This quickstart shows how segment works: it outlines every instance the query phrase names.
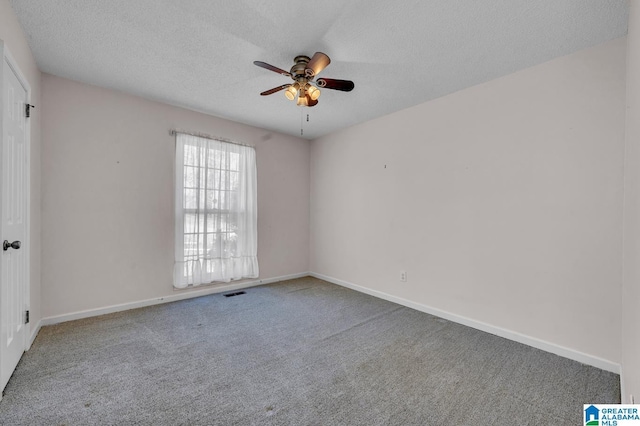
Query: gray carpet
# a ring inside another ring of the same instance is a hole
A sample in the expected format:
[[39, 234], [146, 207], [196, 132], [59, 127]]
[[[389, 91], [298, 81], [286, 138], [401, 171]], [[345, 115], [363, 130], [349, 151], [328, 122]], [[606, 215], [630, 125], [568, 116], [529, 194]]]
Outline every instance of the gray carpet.
[[216, 295], [43, 327], [30, 351], [24, 356], [9, 383], [0, 406], [0, 423], [10, 425], [371, 425], [582, 425], [582, 403], [619, 403], [619, 376], [310, 277], [247, 289], [245, 295], [228, 298]]

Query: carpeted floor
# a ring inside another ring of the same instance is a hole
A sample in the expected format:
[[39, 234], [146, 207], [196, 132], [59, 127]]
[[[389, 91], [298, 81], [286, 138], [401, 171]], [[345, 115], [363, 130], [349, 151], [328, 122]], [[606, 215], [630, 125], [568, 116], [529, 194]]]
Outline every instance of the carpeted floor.
[[0, 403], [0, 423], [8, 425], [475, 425], [581, 425], [583, 403], [619, 403], [619, 376], [310, 277], [247, 289], [244, 295], [228, 298], [216, 295], [43, 327], [30, 351], [25, 354], [4, 392], [4, 398]]

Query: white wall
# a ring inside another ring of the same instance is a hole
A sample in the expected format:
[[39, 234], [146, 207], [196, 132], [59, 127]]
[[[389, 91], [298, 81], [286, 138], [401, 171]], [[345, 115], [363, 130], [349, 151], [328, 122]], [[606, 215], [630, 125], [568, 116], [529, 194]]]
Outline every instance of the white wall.
[[174, 137], [169, 135], [169, 129], [178, 128], [207, 133], [256, 145], [258, 174], [258, 255], [261, 279], [308, 271], [309, 223], [309, 142], [237, 123], [48, 75], [43, 73], [43, 160], [42, 164], [43, 196], [43, 251], [42, 274], [43, 316], [48, 317], [119, 304], [173, 295], [172, 282], [173, 256], [173, 185]]
[[635, 396], [636, 403], [640, 402], [640, 3], [631, 1], [630, 8], [627, 54], [627, 100], [625, 158], [624, 249], [624, 280], [622, 298], [622, 308], [623, 312], [622, 323], [623, 334], [622, 345], [622, 397], [624, 402], [629, 402], [631, 393]]
[[31, 259], [30, 272], [30, 311], [31, 327], [35, 326], [41, 318], [41, 283], [40, 279], [41, 253], [41, 151], [41, 99], [40, 82], [41, 74], [32, 55], [26, 39], [8, 0], [0, 0], [0, 38], [16, 61], [21, 71], [28, 81], [31, 88], [31, 103], [36, 106], [31, 117], [28, 121], [30, 127], [31, 143], [31, 174], [30, 178], [31, 186], [31, 206], [30, 210], [31, 220], [30, 239], [28, 247]]
[[[547, 342], [618, 364], [621, 358], [620, 313], [625, 70], [625, 39], [618, 39], [330, 135], [312, 142], [311, 163], [311, 271]], [[399, 282], [399, 270], [407, 270], [408, 282]]]

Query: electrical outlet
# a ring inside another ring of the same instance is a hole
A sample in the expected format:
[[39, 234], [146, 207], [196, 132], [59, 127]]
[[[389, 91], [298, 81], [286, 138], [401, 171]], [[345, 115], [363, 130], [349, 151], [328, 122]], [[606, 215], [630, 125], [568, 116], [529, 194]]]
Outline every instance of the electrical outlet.
[[407, 280], [407, 276], [406, 271], [400, 271], [400, 281], [402, 282], [406, 282]]

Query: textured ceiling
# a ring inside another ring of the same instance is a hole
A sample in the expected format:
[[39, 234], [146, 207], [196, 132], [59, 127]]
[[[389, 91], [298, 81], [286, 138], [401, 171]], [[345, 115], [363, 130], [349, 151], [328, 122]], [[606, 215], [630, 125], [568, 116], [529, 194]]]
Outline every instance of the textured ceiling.
[[[627, 34], [627, 0], [465, 0], [461, 1], [409, 0], [334, 0], [307, 2], [296, 0], [11, 0], [41, 70], [52, 74], [153, 99], [272, 130], [299, 136], [304, 112], [304, 137], [310, 139], [420, 103]], [[330, 55], [332, 62], [319, 76], [354, 80], [356, 89], [349, 93], [323, 89], [318, 105], [312, 108], [298, 107], [280, 92], [264, 98], [259, 93], [291, 80], [251, 64], [257, 59], [288, 70], [297, 54], [311, 55], [318, 50]]]

